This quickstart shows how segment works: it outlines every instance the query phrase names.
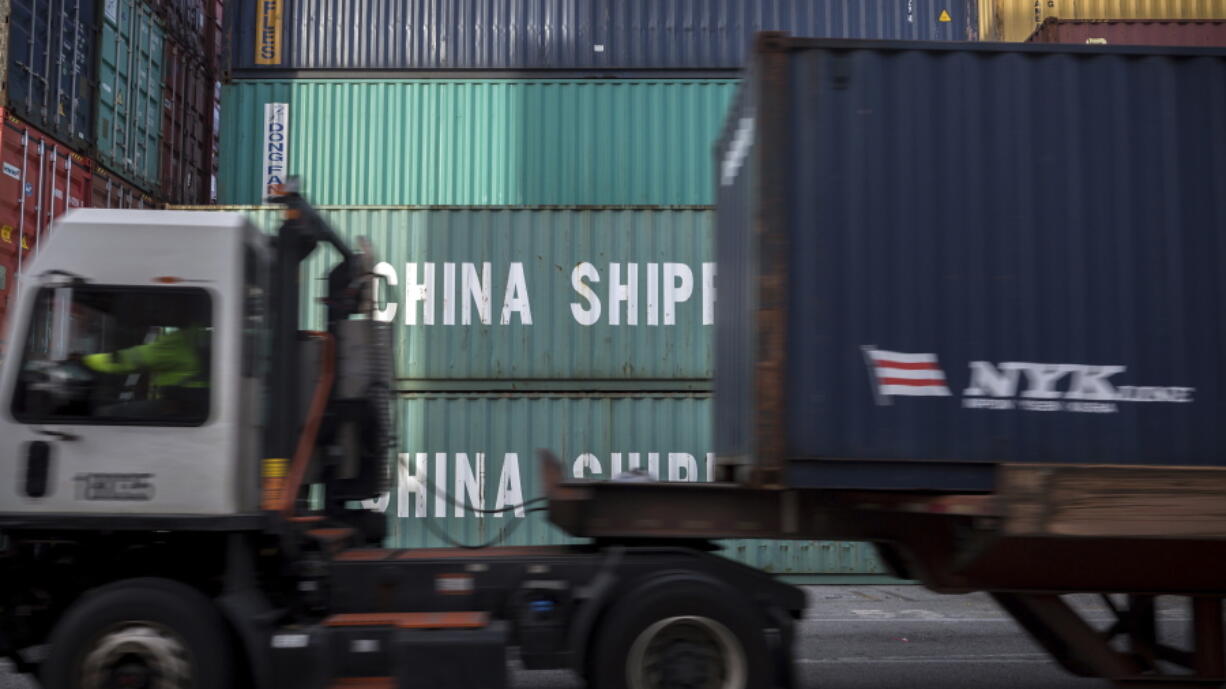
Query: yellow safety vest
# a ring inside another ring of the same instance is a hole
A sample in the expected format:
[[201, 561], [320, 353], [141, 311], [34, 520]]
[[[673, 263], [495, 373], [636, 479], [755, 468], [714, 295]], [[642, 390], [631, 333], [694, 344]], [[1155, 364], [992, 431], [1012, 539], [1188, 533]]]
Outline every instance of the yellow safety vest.
[[82, 360], [87, 367], [98, 372], [114, 374], [132, 373], [144, 370], [151, 372], [149, 383], [154, 387], [208, 388], [208, 381], [204, 379], [200, 358], [196, 345], [198, 338], [208, 336], [201, 328], [188, 328], [161, 335], [152, 342], [109, 353], [86, 355]]

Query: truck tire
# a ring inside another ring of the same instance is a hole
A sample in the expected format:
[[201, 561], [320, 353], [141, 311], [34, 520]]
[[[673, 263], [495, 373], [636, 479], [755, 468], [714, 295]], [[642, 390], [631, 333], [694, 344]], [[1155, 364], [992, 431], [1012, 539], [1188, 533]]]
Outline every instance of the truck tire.
[[190, 587], [164, 579], [144, 578], [121, 581], [86, 594], [62, 616], [51, 636], [48, 655], [39, 676], [45, 689], [105, 689], [114, 685], [139, 689], [229, 689], [234, 685], [232, 673], [233, 652], [222, 615], [206, 597]]
[[770, 655], [761, 618], [749, 604], [732, 593], [691, 578], [646, 585], [614, 602], [595, 639], [587, 680], [594, 689], [760, 689], [771, 686]]

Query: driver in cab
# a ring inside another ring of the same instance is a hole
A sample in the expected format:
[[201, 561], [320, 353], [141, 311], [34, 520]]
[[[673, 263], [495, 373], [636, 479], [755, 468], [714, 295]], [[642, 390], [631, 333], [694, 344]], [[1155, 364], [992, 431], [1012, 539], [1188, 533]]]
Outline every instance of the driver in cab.
[[144, 374], [148, 376], [148, 388], [147, 399], [130, 401], [108, 405], [98, 410], [98, 415], [105, 417], [152, 417], [174, 415], [188, 411], [200, 411], [207, 402], [208, 383], [205, 368], [203, 345], [207, 340], [207, 335], [199, 325], [192, 325], [159, 334], [150, 342], [109, 353], [90, 354], [81, 358], [81, 363], [90, 370], [105, 374]]

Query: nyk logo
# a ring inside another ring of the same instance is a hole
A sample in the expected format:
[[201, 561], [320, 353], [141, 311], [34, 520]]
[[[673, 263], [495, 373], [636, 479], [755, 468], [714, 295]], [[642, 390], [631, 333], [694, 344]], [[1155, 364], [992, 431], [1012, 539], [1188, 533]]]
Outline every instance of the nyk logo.
[[[962, 390], [962, 407], [972, 409], [1082, 412], [1087, 413], [1116, 413], [1118, 402], [1192, 403], [1195, 388], [1179, 386], [1142, 386], [1123, 384], [1121, 380], [1127, 373], [1126, 366], [1057, 363], [970, 361], [968, 365], [967, 385]], [[864, 346], [863, 350], [872, 380], [875, 397], [879, 405], [889, 405], [894, 396], [952, 397], [947, 377], [934, 353], [901, 353]]]
[[862, 347], [874, 378], [874, 386], [879, 404], [888, 404], [890, 396], [935, 396], [946, 397], [950, 396], [944, 373], [939, 367], [936, 355], [931, 353], [903, 353], [877, 349], [871, 345]]

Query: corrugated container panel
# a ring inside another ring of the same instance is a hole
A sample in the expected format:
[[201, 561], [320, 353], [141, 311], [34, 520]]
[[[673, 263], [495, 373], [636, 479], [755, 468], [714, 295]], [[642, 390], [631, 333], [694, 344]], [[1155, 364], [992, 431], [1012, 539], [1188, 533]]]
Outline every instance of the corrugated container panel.
[[202, 59], [206, 53], [208, 36], [206, 30], [206, 26], [208, 10], [205, 5], [217, 0], [150, 0], [164, 27], [169, 41], [178, 42], [189, 54]]
[[170, 203], [185, 204], [208, 203], [211, 199], [213, 140], [212, 134], [213, 102], [213, 77], [202, 56], [194, 53], [175, 41], [170, 40], [165, 43], [165, 59], [162, 107], [159, 197]]
[[141, 0], [105, 0], [102, 4], [102, 26], [99, 34], [98, 93], [95, 148], [98, 161], [146, 191], [156, 191], [160, 174], [159, 160], [163, 102], [162, 93], [163, 84], [164, 31], [153, 9]]
[[1226, 20], [1068, 20], [1049, 18], [1026, 41], [1034, 43], [1061, 43], [1074, 44], [1196, 46], [1208, 47], [1226, 45]]
[[[790, 458], [790, 480], [801, 485], [832, 485], [846, 464], [825, 459], [894, 460], [905, 469], [857, 474], [898, 487], [923, 479], [982, 485], [978, 463], [1034, 462], [1221, 466], [1226, 393], [1226, 366], [1222, 366], [1226, 247], [1219, 230], [1226, 225], [1226, 50], [1095, 46], [856, 44], [797, 40], [765, 46], [750, 74], [771, 74], [730, 118], [719, 152], [723, 171], [716, 237], [722, 278], [720, 322], [755, 324], [758, 350], [736, 361], [736, 328], [717, 329], [717, 448], [736, 462], [747, 451], [766, 464]], [[757, 410], [724, 393], [726, 384], [746, 386]], [[771, 287], [733, 296], [733, 274], [744, 283]], [[761, 433], [749, 447], [724, 429]], [[924, 468], [923, 459], [962, 463], [955, 468]], [[739, 138], [732, 123], [752, 122]]]
[[980, 0], [979, 17], [982, 40], [999, 41], [1024, 41], [1047, 18], [1054, 17], [1065, 19], [1226, 19], [1226, 0], [1041, 0]]
[[209, 188], [209, 203], [217, 203], [219, 196], [219, 172], [221, 157], [220, 137], [222, 118], [222, 86], [220, 80], [214, 79], [213, 86], [210, 151], [209, 166], [211, 173]]
[[334, 70], [626, 70], [738, 69], [743, 63], [749, 38], [757, 31], [776, 30], [814, 36], [924, 40], [975, 40], [978, 31], [977, 0], [519, 0], [492, 3], [481, 0], [428, 0], [408, 3], [397, 0], [237, 0], [232, 7], [232, 69], [238, 77], [245, 71]]
[[93, 168], [91, 188], [88, 200], [88, 206], [96, 208], [113, 208], [154, 209], [162, 207], [152, 196], [132, 185], [117, 175], [96, 164]]
[[49, 135], [1, 110], [3, 128], [0, 138], [0, 249], [17, 255], [19, 267], [30, 259], [50, 230], [52, 220], [70, 209], [86, 206], [91, 178], [91, 161], [72, 151]]
[[732, 411], [732, 405], [718, 405], [715, 410], [721, 415], [715, 427], [715, 445], [722, 460], [742, 464], [750, 463], [757, 449], [753, 443], [753, 425], [757, 412], [756, 381], [753, 375], [759, 327], [755, 268], [759, 260], [755, 235], [742, 229], [753, 226], [755, 207], [753, 180], [757, 179], [759, 157], [756, 153], [755, 110], [759, 85], [752, 75], [741, 84], [721, 133], [718, 148], [736, 153], [716, 156], [718, 188], [715, 227], [717, 264], [729, 266], [720, 276], [721, 306], [715, 325], [715, 392], [720, 400], [739, 400], [739, 414]]
[[[635, 465], [657, 473], [662, 480], [707, 481], [707, 463], [710, 451], [710, 396], [680, 394], [503, 396], [428, 394], [402, 395], [399, 406], [401, 449], [392, 493], [367, 505], [389, 515], [389, 547], [436, 547], [449, 545], [439, 534], [467, 544], [486, 543], [514, 523], [505, 543], [523, 545], [557, 544], [576, 541], [548, 523], [544, 512], [477, 516], [471, 508], [478, 505], [488, 509], [517, 504], [544, 494], [535, 451], [550, 446], [563, 462], [568, 477], [606, 479]], [[806, 541], [758, 541], [728, 541], [727, 555], [767, 570], [795, 574], [876, 574], [884, 572], [870, 545]], [[459, 509], [447, 497], [462, 504]]]
[[225, 19], [224, 6], [225, 0], [204, 0], [205, 23], [204, 28], [204, 40], [206, 51], [210, 56], [210, 64], [216, 66], [220, 71], [222, 60], [222, 46], [223, 26]]
[[889, 575], [888, 570], [880, 560], [874, 547], [867, 543], [853, 542], [798, 540], [741, 539], [722, 541], [724, 555], [754, 567], [779, 575]]
[[2, 360], [6, 350], [6, 344], [5, 339], [7, 314], [9, 309], [9, 302], [15, 291], [12, 287], [16, 284], [17, 262], [16, 255], [0, 250], [0, 360]]
[[318, 204], [572, 205], [577, 204], [699, 204], [711, 202], [710, 147], [735, 84], [730, 80], [381, 80], [288, 80], [232, 82], [224, 87], [220, 203], [259, 204], [264, 186], [265, 104], [288, 103], [288, 173], [300, 175], [306, 195]]
[[216, 176], [220, 119], [219, 109], [222, 0], [152, 0], [166, 30], [164, 73], [163, 115], [160, 159], [160, 185], [158, 197], [168, 203], [183, 204], [211, 203], [216, 201]]
[[[712, 257], [711, 209], [492, 209], [322, 208], [323, 215], [351, 245], [361, 236], [371, 240], [389, 284], [382, 292], [382, 317], [396, 324], [397, 371], [404, 386], [431, 389], [462, 384], [471, 389], [576, 386], [581, 379], [585, 390], [603, 386], [707, 389], [712, 371], [712, 327], [715, 305], [715, 268]], [[305, 266], [304, 322], [315, 328], [321, 324], [327, 267], [337, 259], [331, 251], [320, 250]], [[245, 209], [258, 226], [272, 233], [281, 223], [279, 209]], [[574, 285], [578, 275], [592, 293], [583, 297]], [[409, 283], [429, 285], [429, 293], [417, 292]], [[407, 293], [416, 295], [409, 312]]]
[[93, 142], [96, 44], [95, 35], [96, 0], [2, 0], [0, 11], [7, 20], [0, 31], [0, 64], [5, 65], [6, 77], [0, 92], [0, 104], [36, 126], [79, 150], [86, 150]]
[[0, 332], [3, 328], [3, 308], [16, 284], [16, 275], [30, 260], [45, 239], [54, 219], [68, 210], [86, 206], [91, 178], [91, 161], [72, 151], [54, 138], [0, 109], [0, 119], [3, 123], [0, 129], [0, 265], [4, 266], [6, 288], [0, 291]]
[[223, 0], [205, 0], [205, 40], [207, 61], [212, 79], [209, 92], [210, 100], [209, 123], [209, 145], [206, 165], [210, 178], [208, 186], [209, 190], [208, 202], [215, 203], [218, 195], [217, 175], [220, 156], [221, 96], [222, 91], [220, 78], [222, 43]]

